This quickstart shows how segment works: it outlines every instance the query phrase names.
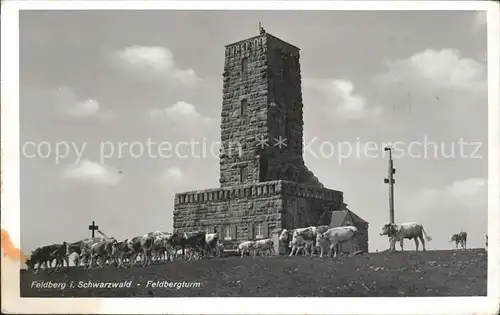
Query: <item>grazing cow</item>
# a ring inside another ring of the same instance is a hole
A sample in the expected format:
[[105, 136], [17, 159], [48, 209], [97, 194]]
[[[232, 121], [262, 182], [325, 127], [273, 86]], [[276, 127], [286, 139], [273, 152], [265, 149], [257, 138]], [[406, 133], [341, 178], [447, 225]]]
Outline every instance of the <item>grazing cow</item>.
[[[69, 244], [65, 242], [61, 244], [57, 244], [49, 245], [37, 248], [32, 253], [30, 257], [26, 262], [27, 267], [35, 272], [42, 268], [42, 263], [45, 267], [45, 269], [52, 268], [52, 261], [56, 258], [56, 268], [60, 265], [64, 268], [64, 260], [69, 268], [69, 260], [67, 254], [69, 251]], [[38, 264], [38, 268], [35, 269], [36, 264]]]
[[125, 259], [129, 259], [130, 265], [132, 265], [132, 261], [130, 259], [134, 253], [131, 247], [129, 247], [129, 239], [125, 239], [124, 241], [118, 242], [113, 244], [112, 248], [112, 252], [111, 256], [118, 268], [120, 268], [123, 264], [125, 260]]
[[414, 239], [417, 252], [419, 247], [418, 238], [422, 243], [423, 251], [426, 252], [425, 246], [424, 235], [427, 241], [431, 241], [433, 239], [427, 235], [422, 224], [417, 223], [413, 222], [405, 223], [394, 224], [396, 223], [385, 224], [382, 228], [380, 235], [388, 235], [392, 242], [390, 243], [400, 241], [401, 251], [404, 251], [403, 244], [404, 239]]
[[142, 256], [142, 266], [149, 266], [152, 262], [154, 257], [157, 260], [164, 256], [164, 254], [167, 248], [167, 241], [169, 237], [165, 233], [158, 231], [147, 233], [141, 236], [137, 236], [133, 238], [126, 240], [128, 249], [122, 249], [127, 253], [126, 256], [130, 258], [131, 265], [135, 264], [139, 255]]
[[85, 266], [90, 262], [90, 254], [91, 256], [90, 250], [92, 245], [101, 241], [104, 238], [96, 237], [97, 238], [90, 239], [86, 238], [86, 239], [69, 244], [68, 258], [71, 254], [76, 254], [75, 261], [75, 266], [78, 266], [81, 260]]
[[324, 247], [328, 245], [329, 247], [329, 257], [332, 257], [332, 251], [335, 259], [339, 252], [339, 249], [337, 245], [352, 240], [354, 240], [358, 232], [357, 228], [353, 226], [343, 226], [329, 229], [323, 233], [317, 233], [316, 243], [320, 246], [320, 258], [322, 258], [324, 253]]
[[460, 244], [462, 249], [466, 249], [467, 235], [467, 233], [462, 231], [461, 233], [455, 234], [451, 237], [450, 242], [453, 242], [453, 240], [456, 244], [456, 248], [458, 251], [458, 245]]
[[[39, 247], [32, 251], [30, 257], [25, 261], [26, 267], [27, 265], [27, 270], [33, 270], [34, 273], [37, 273], [42, 267], [42, 263], [45, 267], [45, 269], [48, 269], [47, 263], [49, 263], [51, 268], [51, 263], [53, 259], [52, 255], [47, 255], [45, 252], [42, 256], [41, 250], [42, 252], [42, 247]], [[36, 265], [38, 264], [38, 268], [36, 268], [37, 266]], [[53, 252], [51, 250], [51, 252], [49, 254]]]
[[148, 266], [152, 263], [153, 255], [153, 249], [155, 242], [156, 237], [158, 237], [160, 232], [150, 232], [142, 236], [141, 241], [141, 245], [143, 256], [143, 266]]
[[153, 246], [157, 257], [157, 259], [161, 259], [169, 261], [172, 261], [173, 257], [173, 248], [170, 244], [173, 237], [173, 234], [169, 232], [161, 232], [161, 234], [157, 235], [155, 239], [154, 244]]
[[273, 254], [275, 253], [274, 248], [274, 244], [273, 240], [268, 238], [269, 239], [261, 239], [253, 242], [252, 246], [253, 252], [254, 257], [255, 257], [257, 252], [259, 252], [259, 254]]
[[238, 252], [242, 255], [241, 256], [242, 259], [246, 252], [250, 253], [253, 249], [254, 241], [245, 241], [241, 243], [240, 243], [237, 248]]
[[[300, 228], [293, 230], [289, 231], [285, 229], [282, 232], [279, 239], [284, 242], [288, 242], [289, 246], [291, 249], [289, 256], [296, 255], [298, 254], [299, 249], [304, 249], [306, 255], [308, 254], [308, 250], [311, 249], [311, 256], [315, 253], [316, 247], [316, 240], [318, 232], [322, 233], [328, 230], [329, 227], [325, 225], [316, 227], [312, 226], [304, 228]], [[289, 239], [291, 234], [291, 240]]]
[[203, 231], [187, 232], [175, 231], [169, 241], [170, 245], [175, 248], [178, 246], [182, 248], [183, 257], [185, 257], [185, 249], [188, 247], [192, 248], [202, 254], [206, 247], [206, 233]]
[[313, 239], [314, 239], [315, 246], [313, 247], [313, 251], [311, 254], [311, 255], [315, 254], [315, 252], [317, 249], [319, 254], [319, 245], [316, 241], [317, 239], [317, 235], [325, 232], [330, 229], [330, 226], [326, 225], [316, 226], [316, 234], [315, 234]]
[[172, 233], [168, 233], [158, 231], [154, 232], [148, 233], [148, 236], [151, 240], [151, 242], [145, 242], [146, 246], [150, 246], [148, 250], [149, 255], [151, 256], [152, 260], [158, 261], [169, 257], [168, 252], [169, 247], [168, 240], [172, 237]]
[[79, 266], [80, 258], [82, 256], [82, 252], [84, 248], [84, 244], [83, 241], [79, 241], [77, 242], [76, 242], [69, 244], [68, 251], [67, 256], [68, 254], [68, 257], [75, 253], [78, 256], [74, 259], [75, 265], [75, 267]]
[[205, 237], [205, 241], [207, 253], [210, 255], [214, 250], [219, 258], [221, 255], [218, 244], [219, 244], [219, 233], [218, 233], [216, 228], [214, 228], [214, 233], [206, 234]]
[[291, 240], [291, 235], [292, 235], [294, 230], [291, 230], [283, 229], [278, 237], [279, 241], [283, 242], [288, 248]]
[[147, 266], [151, 264], [152, 260], [152, 253], [156, 237], [159, 236], [159, 232], [150, 232], [141, 236], [137, 236], [133, 238], [127, 240], [129, 251], [133, 252], [132, 253], [131, 263], [134, 264], [137, 260], [137, 258], [140, 254], [142, 257], [142, 266]]
[[131, 254], [130, 263], [132, 267], [137, 261], [137, 257], [140, 255], [143, 255], [142, 259], [144, 265], [144, 260], [143, 249], [141, 243], [142, 238], [143, 239], [144, 235], [140, 236], [138, 236], [128, 239], [127, 240], [127, 244], [128, 250]]
[[296, 256], [297, 254], [298, 256], [299, 251], [303, 249], [304, 255], [308, 255], [308, 251], [312, 253], [314, 245], [312, 240], [307, 240], [301, 235], [294, 232], [292, 234], [292, 240], [290, 241], [288, 246], [290, 250], [290, 252], [289, 256], [292, 256], [294, 251]]
[[104, 238], [99, 242], [92, 244], [90, 248], [90, 264], [89, 268], [92, 268], [95, 260], [99, 259], [99, 266], [103, 268], [107, 260], [112, 258], [113, 246], [118, 242], [113, 238]]

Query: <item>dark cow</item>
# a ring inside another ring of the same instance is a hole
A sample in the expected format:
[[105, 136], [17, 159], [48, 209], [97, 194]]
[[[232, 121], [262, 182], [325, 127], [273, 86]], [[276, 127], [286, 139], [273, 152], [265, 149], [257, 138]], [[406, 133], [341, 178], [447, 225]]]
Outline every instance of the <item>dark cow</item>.
[[56, 244], [40, 247], [33, 251], [30, 257], [26, 262], [27, 267], [35, 272], [37, 271], [35, 268], [36, 264], [38, 264], [38, 270], [41, 269], [42, 263], [45, 267], [45, 269], [52, 268], [52, 262], [55, 258], [56, 262], [56, 268], [60, 266], [64, 267], [64, 261], [66, 261], [66, 264], [69, 268], [69, 260], [67, 254], [69, 251], [69, 244], [65, 242], [61, 244]]
[[206, 247], [206, 233], [203, 231], [188, 232], [174, 231], [173, 235], [170, 239], [170, 245], [175, 248], [179, 246], [182, 250], [182, 254], [185, 258], [185, 248], [192, 248], [201, 253], [203, 253]]
[[467, 233], [462, 231], [461, 233], [455, 234], [451, 237], [450, 242], [454, 242], [453, 241], [456, 243], [456, 249], [458, 250], [459, 243], [462, 249], [466, 249], [467, 235]]
[[139, 255], [142, 254], [141, 240], [144, 236], [137, 236], [127, 240], [127, 243], [128, 249], [131, 253], [130, 263], [132, 267], [136, 262]]

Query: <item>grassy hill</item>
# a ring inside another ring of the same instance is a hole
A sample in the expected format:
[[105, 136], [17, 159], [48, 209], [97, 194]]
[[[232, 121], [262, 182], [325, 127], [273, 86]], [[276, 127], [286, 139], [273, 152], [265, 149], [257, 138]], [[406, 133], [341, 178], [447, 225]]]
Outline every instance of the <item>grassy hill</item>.
[[[231, 257], [188, 262], [180, 260], [171, 263], [154, 265], [146, 268], [139, 267], [118, 269], [112, 268], [104, 268], [87, 271], [80, 269], [65, 270], [51, 273], [41, 272], [37, 275], [21, 270], [21, 296], [26, 297], [140, 297], [191, 297], [217, 296], [224, 297], [236, 296], [257, 297], [295, 297], [309, 296], [328, 297], [369, 296], [374, 297], [413, 296], [485, 296], [487, 285], [487, 253], [482, 248], [464, 251], [439, 251], [392, 253], [373, 253], [348, 257], [335, 261], [329, 258], [276, 256], [272, 257], [243, 257]], [[103, 288], [99, 289], [77, 288], [78, 281], [113, 282], [131, 281], [130, 288]], [[168, 288], [152, 288], [147, 282], [164, 281], [175, 282], [200, 282], [200, 287]], [[42, 289], [30, 288], [33, 281], [49, 281], [68, 284], [64, 289]], [[72, 280], [75, 288], [69, 288]]]

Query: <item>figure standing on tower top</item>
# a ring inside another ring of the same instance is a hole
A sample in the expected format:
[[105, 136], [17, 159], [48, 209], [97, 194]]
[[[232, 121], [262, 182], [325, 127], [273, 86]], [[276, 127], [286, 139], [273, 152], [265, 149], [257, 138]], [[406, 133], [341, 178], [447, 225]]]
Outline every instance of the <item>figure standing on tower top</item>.
[[259, 22], [259, 32], [261, 35], [266, 33], [265, 29], [262, 27], [261, 22]]

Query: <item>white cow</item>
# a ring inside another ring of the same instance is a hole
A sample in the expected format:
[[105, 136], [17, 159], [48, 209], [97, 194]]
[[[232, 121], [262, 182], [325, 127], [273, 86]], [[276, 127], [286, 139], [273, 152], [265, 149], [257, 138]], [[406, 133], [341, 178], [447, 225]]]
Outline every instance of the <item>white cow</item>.
[[157, 232], [153, 232], [151, 236], [153, 239], [151, 246], [151, 249], [153, 257], [156, 261], [167, 260], [171, 260], [171, 252], [172, 250], [170, 245], [170, 241], [173, 237], [173, 233], [155, 231]]
[[424, 235], [427, 241], [431, 241], [433, 239], [427, 235], [424, 229], [423, 225], [415, 222], [408, 222], [406, 223], [402, 223], [394, 224], [396, 223], [385, 224], [382, 228], [380, 235], [387, 235], [391, 240], [391, 244], [394, 244], [394, 242], [400, 242], [401, 251], [404, 251], [403, 244], [404, 239], [414, 239], [416, 247], [416, 251], [418, 251], [419, 244], [418, 239], [422, 242], [423, 251], [426, 251], [424, 237]]
[[[304, 228], [300, 228], [293, 230], [289, 231], [284, 229], [280, 235], [279, 239], [284, 242], [289, 242], [289, 246], [291, 249], [289, 256], [296, 255], [298, 254], [299, 249], [303, 249], [307, 256], [310, 249], [311, 253], [311, 257], [315, 253], [316, 245], [316, 238], [318, 233], [322, 233], [329, 229], [327, 225], [317, 226], [312, 226]], [[291, 234], [291, 240], [289, 239]]]
[[112, 238], [104, 238], [103, 240], [97, 243], [92, 244], [90, 248], [90, 264], [89, 268], [92, 268], [95, 260], [99, 259], [99, 266], [103, 268], [107, 261], [112, 259], [113, 248], [117, 243], [116, 239]]
[[245, 241], [241, 243], [240, 243], [237, 248], [238, 252], [241, 254], [241, 258], [243, 258], [243, 257], [246, 252], [250, 252], [249, 253], [253, 250], [254, 241]]
[[87, 238], [77, 242], [70, 244], [69, 247], [68, 256], [75, 254], [74, 260], [75, 266], [79, 266], [80, 263], [83, 263], [84, 268], [89, 268], [90, 261], [91, 255], [91, 248], [93, 244], [101, 242], [104, 238], [100, 237], [96, 237], [92, 239]]
[[155, 235], [160, 235], [155, 232], [150, 232], [141, 236], [137, 236], [127, 240], [127, 245], [131, 252], [133, 253], [130, 261], [133, 264], [135, 264], [139, 255], [142, 256], [142, 266], [147, 266], [151, 264], [152, 260], [152, 251], [155, 238], [154, 234]]
[[293, 235], [295, 235], [295, 230], [291, 230], [283, 229], [279, 237], [279, 240], [287, 244], [290, 249], [291, 247], [290, 255], [288, 256], [292, 256], [295, 251], [296, 256], [301, 248], [302, 248], [307, 255], [307, 251], [306, 247], [307, 245], [302, 237], [300, 237], [296, 236], [294, 241], [292, 242]]
[[331, 257], [333, 251], [333, 259], [338, 255], [338, 250], [337, 245], [351, 240], [355, 239], [358, 232], [357, 228], [353, 226], [342, 226], [342, 227], [329, 228], [326, 232], [317, 234], [316, 242], [320, 248], [320, 258], [322, 258], [324, 253], [324, 247], [328, 245], [329, 247], [329, 257]]
[[258, 250], [260, 253], [273, 254], [275, 253], [274, 248], [274, 244], [273, 240], [268, 238], [269, 239], [262, 239], [255, 241], [254, 240], [253, 247], [252, 245], [254, 257], [255, 257]]
[[212, 254], [214, 250], [216, 254], [219, 258], [221, 255], [219, 244], [220, 236], [219, 238], [219, 233], [216, 231], [217, 232], [205, 234], [205, 245], [207, 250], [209, 254]]

